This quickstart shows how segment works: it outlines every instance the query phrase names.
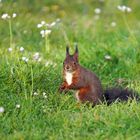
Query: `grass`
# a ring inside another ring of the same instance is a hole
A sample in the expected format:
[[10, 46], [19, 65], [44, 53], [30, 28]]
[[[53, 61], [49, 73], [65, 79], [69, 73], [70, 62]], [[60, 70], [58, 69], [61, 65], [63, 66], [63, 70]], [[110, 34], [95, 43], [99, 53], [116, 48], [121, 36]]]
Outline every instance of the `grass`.
[[[113, 139], [118, 140], [122, 139], [135, 140], [140, 138], [140, 104], [134, 101], [125, 103], [115, 103], [109, 106], [102, 104], [93, 108], [89, 106], [78, 104], [71, 91], [68, 95], [59, 94], [57, 90], [62, 80], [62, 63], [65, 57], [65, 48], [66, 44], [71, 44], [71, 53], [74, 51], [73, 44], [78, 41], [80, 62], [83, 66], [93, 71], [98, 75], [102, 82], [103, 87], [115, 86], [120, 84], [116, 81], [121, 78], [125, 81], [119, 85], [124, 87], [128, 87], [140, 93], [140, 50], [139, 45], [140, 41], [139, 6], [140, 2], [127, 0], [125, 1], [120, 0], [112, 1], [110, 0], [102, 2], [98, 1], [69, 1], [69, 5], [66, 1], [58, 0], [49, 1], [42, 0], [41, 2], [37, 1], [30, 1], [24, 0], [14, 1], [2, 1], [0, 4], [1, 9], [0, 14], [6, 13], [10, 14], [17, 13], [17, 17], [11, 20], [11, 28], [10, 33], [8, 21], [0, 19], [0, 26], [1, 30], [0, 43], [0, 106], [4, 108], [4, 112], [0, 114], [0, 139], [53, 139], [78, 139], [76, 140], [85, 139], [89, 140], [96, 139]], [[45, 46], [45, 39], [39, 34], [40, 30], [37, 28], [37, 24], [44, 20], [49, 23], [55, 21], [58, 17], [62, 21], [52, 28], [52, 32], [48, 37], [51, 52], [47, 52]], [[132, 9], [132, 13], [124, 13], [118, 10], [116, 7], [123, 4], [130, 6]], [[95, 20], [95, 16], [94, 9], [98, 7], [102, 9], [99, 20]], [[35, 52], [39, 52], [41, 59], [40, 63], [32, 59]], [[26, 63], [21, 58], [26, 56], [30, 60]], [[107, 61], [104, 57], [107, 55], [111, 56], [111, 60]], [[24, 52], [20, 52], [19, 49], [22, 45], [24, 48]], [[112, 27], [110, 22], [116, 22], [116, 26]], [[9, 52], [8, 49], [11, 45], [13, 51]], [[44, 91], [47, 96], [42, 96]], [[36, 91], [39, 95], [33, 95]], [[20, 108], [15, 106], [20, 104]]]

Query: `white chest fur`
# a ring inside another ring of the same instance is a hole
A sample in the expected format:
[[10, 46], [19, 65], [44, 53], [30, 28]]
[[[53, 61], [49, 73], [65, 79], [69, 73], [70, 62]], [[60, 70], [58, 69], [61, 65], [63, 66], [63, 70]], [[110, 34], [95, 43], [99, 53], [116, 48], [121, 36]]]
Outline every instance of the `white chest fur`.
[[72, 83], [73, 73], [66, 72], [65, 74], [65, 78], [68, 85], [71, 85]]

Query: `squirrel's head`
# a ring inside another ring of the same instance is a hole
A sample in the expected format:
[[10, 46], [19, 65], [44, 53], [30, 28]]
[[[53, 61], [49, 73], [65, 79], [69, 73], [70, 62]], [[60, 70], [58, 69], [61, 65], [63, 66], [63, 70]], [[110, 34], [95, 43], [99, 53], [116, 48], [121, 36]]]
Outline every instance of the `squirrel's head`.
[[70, 55], [69, 52], [69, 46], [66, 47], [66, 57], [64, 61], [63, 66], [65, 71], [68, 72], [72, 73], [73, 72], [77, 70], [75, 69], [77, 69], [79, 64], [78, 61], [78, 48], [76, 44], [75, 49], [75, 51], [73, 55]]

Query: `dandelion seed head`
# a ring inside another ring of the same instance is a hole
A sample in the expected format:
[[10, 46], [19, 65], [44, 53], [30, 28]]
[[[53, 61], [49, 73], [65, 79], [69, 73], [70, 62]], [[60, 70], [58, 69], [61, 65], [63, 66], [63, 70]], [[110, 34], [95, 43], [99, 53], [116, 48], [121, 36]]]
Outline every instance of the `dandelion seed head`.
[[101, 13], [101, 9], [99, 8], [97, 8], [93, 11], [97, 14], [100, 14]]
[[4, 108], [5, 107], [0, 107], [0, 113], [3, 113], [5, 111]]
[[12, 48], [8, 48], [8, 51], [11, 52], [12, 52], [13, 49]]

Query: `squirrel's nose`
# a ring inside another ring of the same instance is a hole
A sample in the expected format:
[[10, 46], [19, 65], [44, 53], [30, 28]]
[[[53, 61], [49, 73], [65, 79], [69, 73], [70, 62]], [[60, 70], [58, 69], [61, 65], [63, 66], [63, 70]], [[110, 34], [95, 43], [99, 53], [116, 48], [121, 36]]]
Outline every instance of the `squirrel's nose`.
[[66, 68], [68, 70], [71, 68], [67, 65]]

